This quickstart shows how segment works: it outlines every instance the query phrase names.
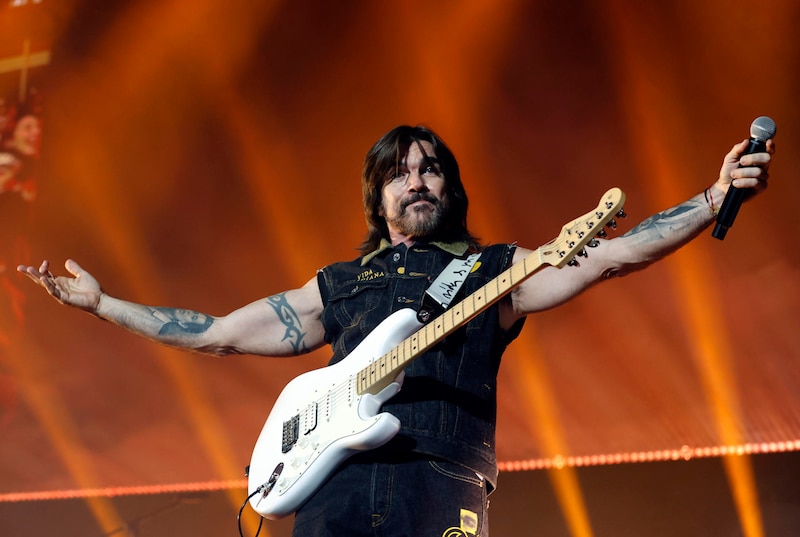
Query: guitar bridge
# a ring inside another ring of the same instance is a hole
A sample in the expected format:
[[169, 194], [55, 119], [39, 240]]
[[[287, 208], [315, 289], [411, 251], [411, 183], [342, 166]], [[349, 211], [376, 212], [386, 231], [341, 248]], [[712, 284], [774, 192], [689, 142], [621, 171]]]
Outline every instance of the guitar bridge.
[[297, 443], [301, 434], [306, 435], [315, 429], [317, 425], [317, 403], [313, 402], [300, 413], [295, 415], [290, 419], [284, 422], [283, 426], [282, 443], [282, 453], [288, 453]]
[[294, 416], [289, 420], [285, 421], [283, 425], [282, 446], [282, 453], [288, 453], [296, 443], [299, 437], [300, 423], [300, 418], [299, 414]]

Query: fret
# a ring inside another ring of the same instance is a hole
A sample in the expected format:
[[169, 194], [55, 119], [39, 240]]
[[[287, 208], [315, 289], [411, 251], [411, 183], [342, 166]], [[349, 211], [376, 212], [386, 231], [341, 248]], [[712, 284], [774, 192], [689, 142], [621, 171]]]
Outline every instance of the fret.
[[453, 326], [454, 324], [454, 329], [458, 327], [463, 319], [463, 307], [460, 303], [452, 309], [453, 313], [454, 321]]
[[437, 341], [436, 338], [435, 327], [431, 324], [429, 324], [424, 326], [424, 335], [425, 341], [424, 345], [426, 349], [433, 345]]
[[365, 392], [367, 389], [366, 377], [366, 373], [363, 368], [358, 374], [357, 378], [358, 392], [361, 393]]
[[440, 316], [427, 325], [431, 327], [433, 334], [432, 340], [436, 341], [441, 340], [445, 336], [447, 332], [445, 326], [444, 320], [444, 316]]
[[376, 382], [377, 376], [375, 367], [376, 363], [374, 361], [369, 367], [369, 373], [368, 377], [371, 384], [373, 384]]
[[446, 336], [450, 331], [453, 324], [452, 316], [452, 312], [448, 311], [441, 317], [443, 334]]
[[410, 338], [410, 352], [412, 356], [418, 354], [419, 350], [419, 340], [417, 333], [417, 334], [416, 334]]
[[410, 338], [406, 338], [402, 344], [402, 363], [405, 364], [409, 362], [413, 356], [411, 352], [411, 342]]
[[494, 298], [499, 296], [501, 292], [500, 286], [501, 280], [500, 278], [497, 278], [493, 281], [494, 285], [493, 293], [491, 296], [491, 300], [495, 299]]
[[480, 290], [472, 295], [470, 300], [465, 300], [462, 302], [465, 313], [464, 315], [466, 319], [470, 317], [477, 311], [476, 300], [480, 300]]

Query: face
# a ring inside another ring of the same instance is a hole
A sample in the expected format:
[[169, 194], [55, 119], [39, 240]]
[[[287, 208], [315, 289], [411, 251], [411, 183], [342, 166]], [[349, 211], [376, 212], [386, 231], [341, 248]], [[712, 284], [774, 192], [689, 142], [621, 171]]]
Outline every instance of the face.
[[428, 142], [412, 143], [407, 154], [396, 170], [391, 172], [382, 189], [381, 215], [385, 218], [393, 242], [429, 237], [437, 231], [443, 221], [449, 206], [446, 194], [446, 182], [434, 153], [432, 145]]
[[34, 156], [38, 153], [41, 135], [41, 130], [39, 125], [39, 121], [35, 116], [27, 115], [19, 119], [14, 131], [14, 146], [19, 152], [25, 155]]

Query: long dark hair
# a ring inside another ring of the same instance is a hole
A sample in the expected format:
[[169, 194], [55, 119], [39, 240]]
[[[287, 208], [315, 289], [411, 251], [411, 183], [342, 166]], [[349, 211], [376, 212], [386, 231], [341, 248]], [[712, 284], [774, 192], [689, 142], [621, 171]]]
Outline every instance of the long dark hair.
[[421, 125], [413, 126], [402, 125], [392, 129], [377, 141], [368, 152], [365, 159], [362, 174], [362, 189], [363, 205], [368, 229], [367, 238], [359, 249], [363, 255], [373, 251], [379, 246], [381, 239], [390, 237], [385, 219], [381, 216], [382, 190], [391, 172], [397, 169], [413, 143], [427, 142], [431, 144], [446, 183], [446, 191], [450, 206], [442, 229], [437, 232], [436, 239], [446, 241], [463, 241], [468, 243], [473, 250], [481, 249], [480, 241], [467, 230], [467, 216], [468, 200], [466, 192], [461, 181], [459, 167], [454, 155], [441, 138], [428, 128]]

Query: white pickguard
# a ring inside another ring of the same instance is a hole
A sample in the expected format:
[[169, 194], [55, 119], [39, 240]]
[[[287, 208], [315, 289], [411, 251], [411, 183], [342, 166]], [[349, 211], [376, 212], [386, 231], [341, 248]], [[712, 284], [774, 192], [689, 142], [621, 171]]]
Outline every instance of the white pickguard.
[[[356, 374], [421, 327], [414, 310], [406, 309], [394, 313], [373, 330], [355, 350], [337, 364], [305, 373], [292, 380], [279, 395], [256, 443], [249, 468], [248, 489], [250, 494], [268, 483], [276, 469], [280, 469], [273, 486], [265, 496], [266, 489], [250, 498], [252, 508], [266, 518], [277, 519], [296, 511], [341, 462], [357, 452], [376, 448], [390, 440], [400, 429], [399, 419], [388, 413], [379, 413], [381, 406], [399, 391], [402, 383], [402, 372], [395, 380], [376, 395], [356, 393]], [[293, 442], [291, 446], [283, 446], [286, 436]], [[289, 435], [285, 434], [284, 427], [289, 428]], [[297, 431], [295, 440], [291, 430]]]

